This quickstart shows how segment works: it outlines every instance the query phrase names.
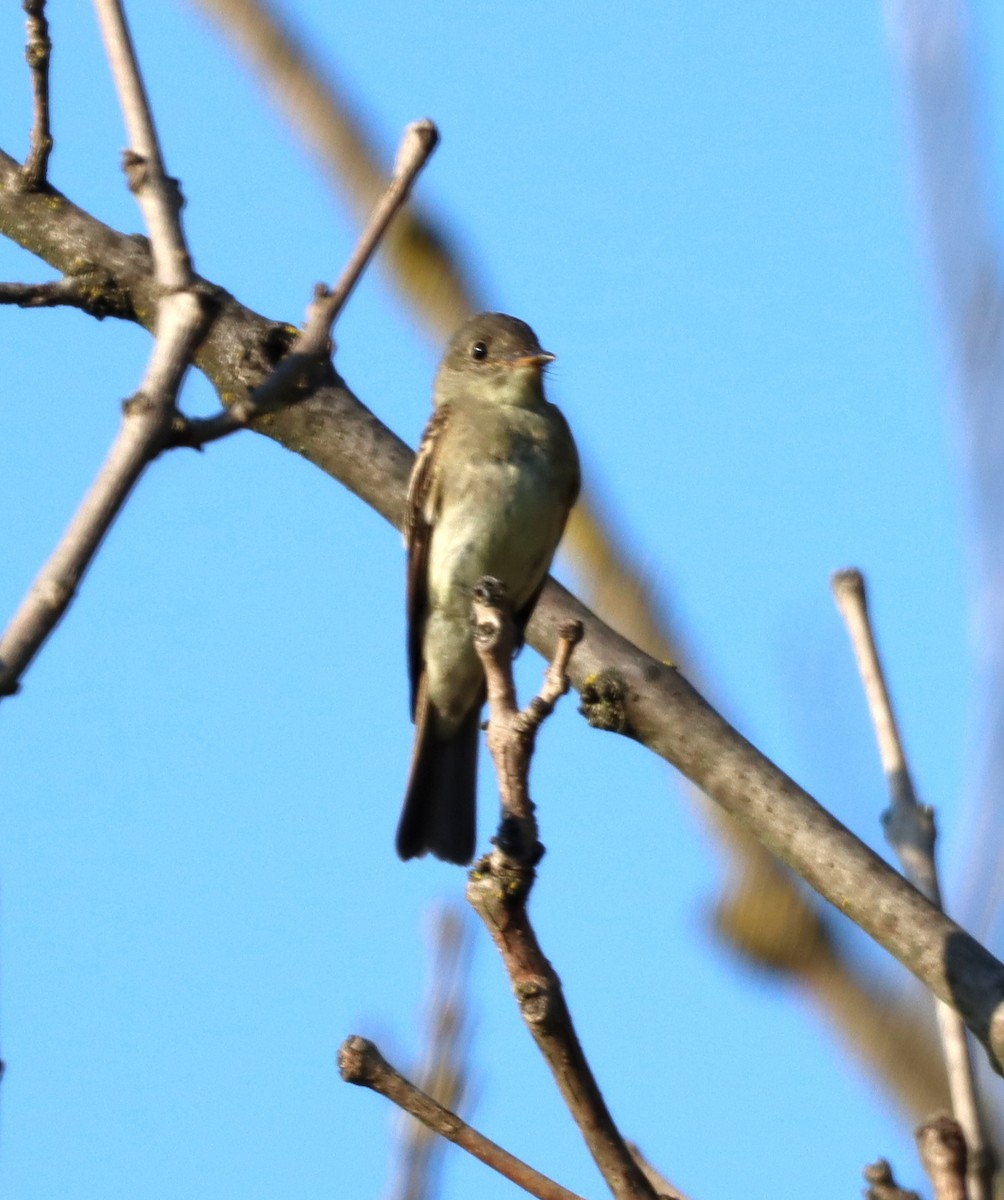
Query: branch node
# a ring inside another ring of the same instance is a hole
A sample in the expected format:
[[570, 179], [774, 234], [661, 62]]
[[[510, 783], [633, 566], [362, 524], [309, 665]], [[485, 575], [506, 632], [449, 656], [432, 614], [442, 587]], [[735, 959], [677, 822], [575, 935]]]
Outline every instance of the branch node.
[[381, 1061], [379, 1053], [372, 1042], [358, 1035], [352, 1035], [344, 1041], [338, 1051], [338, 1066], [341, 1077], [344, 1081], [360, 1086], [371, 1086], [375, 1075], [376, 1064]]
[[915, 1133], [922, 1161], [933, 1187], [936, 1200], [966, 1200], [967, 1145], [961, 1126], [953, 1117], [941, 1115], [923, 1123]]
[[581, 688], [579, 712], [591, 727], [620, 734], [629, 733], [629, 722], [624, 701], [624, 686], [620, 676], [615, 670], [609, 668], [587, 677]]
[[863, 573], [857, 568], [843, 568], [834, 572], [831, 577], [831, 588], [839, 606], [849, 601], [867, 605], [867, 591]]
[[124, 400], [121, 406], [123, 417], [137, 417], [154, 411], [156, 407], [154, 400], [141, 389]]
[[490, 840], [502, 856], [496, 864], [497, 870], [509, 869], [514, 873], [509, 888], [513, 892], [524, 886], [528, 892], [533, 880], [533, 870], [545, 856], [546, 849], [539, 840], [539, 833], [532, 815], [536, 810], [531, 801], [527, 801], [531, 809], [531, 816], [522, 816], [503, 810], [496, 833]]
[[570, 618], [562, 621], [559, 627], [558, 635], [561, 640], [568, 643], [572, 649], [581, 642], [584, 635], [584, 626], [581, 620], [574, 618]]
[[149, 168], [148, 161], [145, 157], [133, 150], [128, 148], [122, 151], [122, 168], [126, 178], [128, 188], [134, 194], [138, 194], [149, 181]]
[[556, 1012], [560, 1012], [559, 1002], [551, 983], [546, 977], [538, 975], [528, 975], [514, 982], [514, 992], [522, 1014], [527, 1023], [543, 1030], [551, 1025]]
[[176, 410], [172, 417], [171, 424], [164, 449], [180, 448], [191, 449], [200, 453], [204, 452], [205, 441], [199, 437], [191, 419], [187, 417], [180, 410]]
[[405, 177], [418, 165], [419, 170], [438, 145], [440, 138], [437, 126], [430, 118], [423, 118], [410, 123], [406, 128], [395, 159], [393, 174], [398, 179]]

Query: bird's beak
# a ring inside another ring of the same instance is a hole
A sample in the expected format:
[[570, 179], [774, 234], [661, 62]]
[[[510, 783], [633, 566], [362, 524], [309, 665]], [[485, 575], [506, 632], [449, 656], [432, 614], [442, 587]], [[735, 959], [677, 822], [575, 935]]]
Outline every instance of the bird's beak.
[[543, 350], [539, 353], [516, 358], [510, 360], [511, 365], [515, 367], [535, 367], [540, 368], [555, 360], [556, 356], [552, 353]]

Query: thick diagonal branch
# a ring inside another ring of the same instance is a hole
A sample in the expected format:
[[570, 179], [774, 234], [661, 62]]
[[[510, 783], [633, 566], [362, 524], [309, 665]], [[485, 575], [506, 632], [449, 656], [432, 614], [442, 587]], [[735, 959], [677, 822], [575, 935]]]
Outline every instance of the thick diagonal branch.
[[[642, 652], [600, 620], [553, 580], [546, 586], [528, 627], [527, 640], [550, 659], [565, 621], [581, 619], [586, 633], [570, 664], [571, 683], [584, 695], [590, 715], [647, 746], [676, 767], [821, 894], [868, 933], [940, 997], [956, 1007], [971, 1030], [984, 1042], [999, 1070], [1004, 1062], [1004, 965], [929, 902], [723, 719], [676, 669]], [[306, 401], [263, 419], [255, 428], [311, 461], [344, 484], [399, 528], [413, 453], [335, 376]], [[42, 197], [18, 192], [9, 183], [19, 164], [0, 151], [0, 231], [66, 274], [83, 262], [101, 264], [129, 300], [140, 324], [153, 325], [155, 294], [143, 244], [108, 228], [55, 192]], [[256, 315], [219, 288], [202, 281], [218, 305], [218, 312], [195, 357], [225, 404], [235, 403], [260, 384], [296, 334], [291, 326]]]

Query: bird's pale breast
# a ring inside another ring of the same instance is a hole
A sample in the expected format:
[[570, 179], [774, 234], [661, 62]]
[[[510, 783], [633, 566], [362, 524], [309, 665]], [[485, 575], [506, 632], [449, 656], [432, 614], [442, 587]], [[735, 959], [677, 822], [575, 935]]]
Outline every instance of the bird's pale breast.
[[[470, 589], [486, 574], [504, 583], [515, 610], [522, 609], [534, 595], [547, 571], [566, 518], [574, 469], [561, 454], [564, 426], [545, 415], [531, 411], [499, 413], [491, 409], [485, 414], [464, 415], [464, 422], [450, 431], [469, 451], [443, 480], [430, 540], [427, 577], [429, 601], [424, 640], [429, 694], [437, 713], [449, 723], [466, 712], [481, 686], [482, 674], [469, 634]], [[484, 437], [486, 421], [492, 436]]]

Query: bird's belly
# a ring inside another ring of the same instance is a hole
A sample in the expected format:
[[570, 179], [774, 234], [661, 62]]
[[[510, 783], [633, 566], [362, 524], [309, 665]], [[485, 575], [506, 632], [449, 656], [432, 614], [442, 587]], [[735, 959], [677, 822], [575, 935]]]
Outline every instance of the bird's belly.
[[471, 589], [483, 575], [494, 576], [504, 584], [517, 611], [532, 597], [545, 574], [561, 532], [564, 514], [564, 501], [548, 472], [524, 463], [490, 461], [473, 470], [462, 497], [443, 507], [431, 538], [428, 579], [433, 607], [452, 610], [469, 608]]

